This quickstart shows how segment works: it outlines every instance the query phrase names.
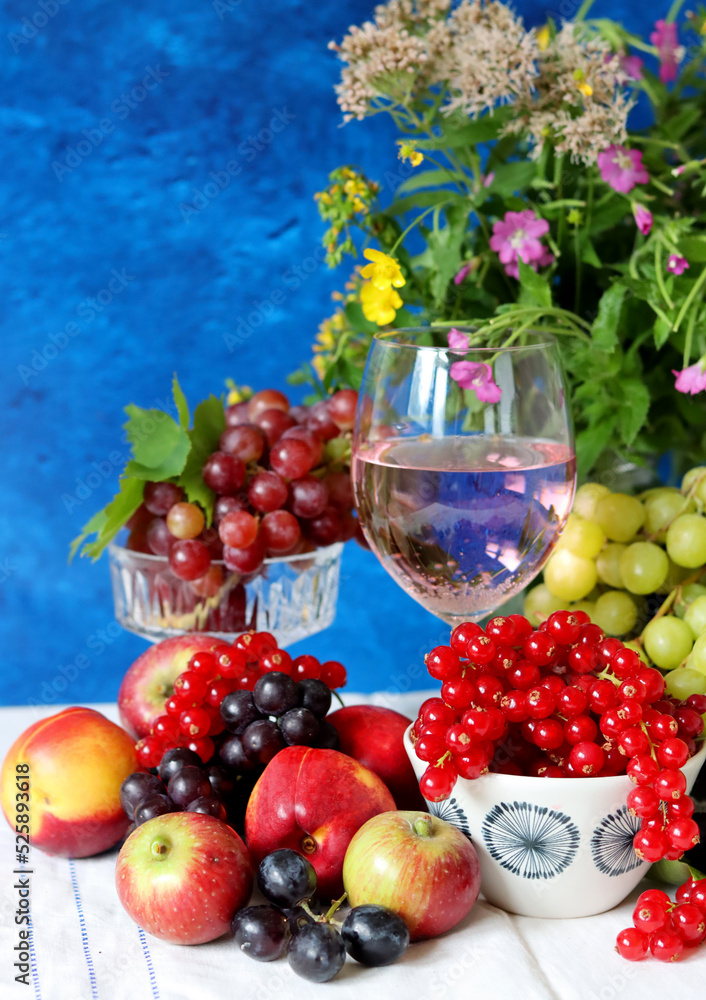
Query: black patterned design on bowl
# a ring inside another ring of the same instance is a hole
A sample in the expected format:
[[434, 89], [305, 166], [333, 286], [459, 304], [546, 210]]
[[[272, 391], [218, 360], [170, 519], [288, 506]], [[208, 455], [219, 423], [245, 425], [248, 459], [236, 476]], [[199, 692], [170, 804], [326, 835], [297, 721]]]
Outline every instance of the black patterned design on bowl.
[[525, 802], [496, 804], [485, 817], [482, 827], [483, 838], [490, 854], [501, 866], [514, 874], [527, 879], [551, 879], [563, 872], [572, 862], [578, 850], [579, 834], [577, 827], [566, 814]]
[[434, 803], [430, 802], [428, 805], [429, 811], [438, 818], [447, 822], [455, 826], [470, 840], [472, 840], [470, 829], [465, 811], [460, 806], [455, 798], [451, 797], [449, 799]]
[[594, 863], [598, 870], [609, 876], [619, 876], [633, 870], [643, 863], [634, 851], [633, 839], [640, 827], [640, 819], [630, 814], [626, 805], [605, 817], [594, 831], [591, 840], [591, 850]]

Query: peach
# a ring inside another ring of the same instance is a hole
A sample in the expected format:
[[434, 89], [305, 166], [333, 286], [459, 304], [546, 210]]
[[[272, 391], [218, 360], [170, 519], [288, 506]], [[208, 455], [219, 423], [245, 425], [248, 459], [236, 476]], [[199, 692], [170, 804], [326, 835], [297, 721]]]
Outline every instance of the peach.
[[128, 733], [96, 711], [79, 707], [72, 707], [33, 724], [13, 744], [5, 757], [0, 774], [0, 800], [4, 814], [14, 830], [16, 822], [17, 764], [29, 764], [29, 820], [31, 845], [49, 853], [69, 857], [84, 857], [99, 853], [112, 847], [122, 839], [130, 822], [120, 804], [119, 792], [122, 781], [131, 773], [140, 769], [136, 758], [134, 741]]

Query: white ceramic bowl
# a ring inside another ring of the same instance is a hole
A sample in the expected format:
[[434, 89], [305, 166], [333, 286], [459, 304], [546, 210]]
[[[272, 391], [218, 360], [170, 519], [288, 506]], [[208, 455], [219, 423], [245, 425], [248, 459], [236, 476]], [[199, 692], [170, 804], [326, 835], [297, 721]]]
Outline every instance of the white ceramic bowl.
[[[631, 842], [640, 822], [627, 811], [626, 796], [634, 786], [628, 776], [578, 779], [565, 778], [551, 779], [490, 773], [476, 780], [459, 778], [450, 798], [440, 803], [429, 803], [430, 812], [460, 827], [471, 838], [480, 859], [483, 895], [491, 903], [509, 912], [536, 917], [569, 918], [586, 916], [609, 910], [623, 900], [646, 874], [649, 865], [636, 857]], [[706, 756], [706, 744], [683, 768], [690, 791]], [[418, 778], [428, 765], [417, 758], [410, 740], [410, 727], [405, 734], [405, 747]]]

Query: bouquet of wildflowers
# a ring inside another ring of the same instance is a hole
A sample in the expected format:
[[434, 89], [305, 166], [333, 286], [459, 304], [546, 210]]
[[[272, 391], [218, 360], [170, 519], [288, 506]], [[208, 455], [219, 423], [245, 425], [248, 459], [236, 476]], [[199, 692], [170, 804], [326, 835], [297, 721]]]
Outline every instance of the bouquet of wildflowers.
[[[645, 41], [608, 18], [588, 18], [593, 0], [585, 1], [574, 21], [528, 30], [508, 5], [497, 0], [390, 0], [333, 48], [344, 64], [337, 95], [346, 122], [386, 112], [399, 130], [400, 181], [392, 192], [348, 165], [333, 171], [328, 188], [315, 196], [328, 227], [324, 240], [330, 265], [337, 265], [363, 242], [366, 264], [354, 267], [333, 315], [321, 324], [312, 360], [294, 378], [358, 387], [370, 339], [380, 328], [428, 325], [436, 342], [463, 353], [469, 342], [453, 328], [473, 326], [471, 341], [496, 337], [498, 344], [527, 330], [544, 329], [559, 336], [572, 391], [580, 471], [586, 475], [612, 449], [637, 462], [673, 448], [684, 465], [703, 460], [706, 437], [706, 9], [681, 15], [682, 0], [676, 0]], [[459, 359], [453, 372], [462, 387], [493, 395], [488, 374]], [[649, 106], [649, 127], [631, 128], [631, 111], [638, 102]]]

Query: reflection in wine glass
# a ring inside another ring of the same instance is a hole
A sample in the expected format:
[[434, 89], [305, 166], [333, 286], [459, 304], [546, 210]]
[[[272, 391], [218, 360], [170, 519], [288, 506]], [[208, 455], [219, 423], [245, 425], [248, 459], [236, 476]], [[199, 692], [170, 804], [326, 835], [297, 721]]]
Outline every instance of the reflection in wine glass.
[[[549, 337], [525, 333], [507, 347], [471, 345], [470, 350], [462, 355], [443, 345], [446, 336], [427, 330], [399, 330], [374, 339], [363, 381], [354, 436], [352, 470], [357, 511], [368, 541], [384, 567], [409, 594], [431, 612], [451, 624], [484, 617], [526, 586], [544, 564], [570, 511], [575, 485], [575, 452], [557, 344]], [[461, 357], [485, 377], [492, 371], [493, 387], [461, 388], [451, 369]]]

